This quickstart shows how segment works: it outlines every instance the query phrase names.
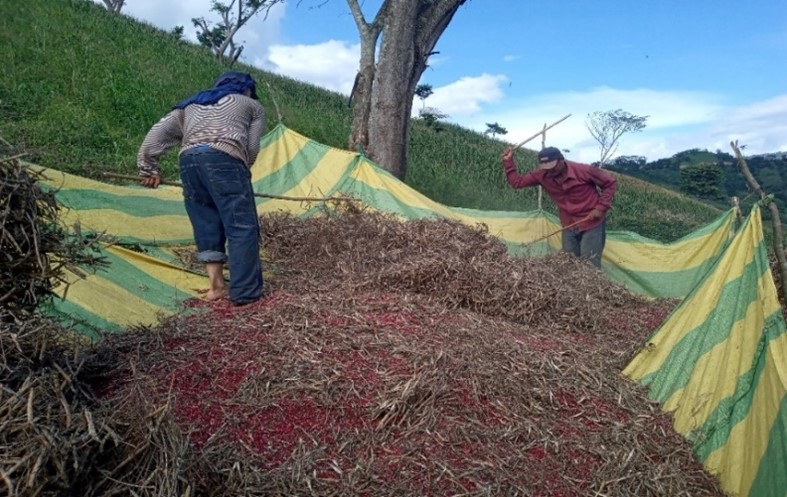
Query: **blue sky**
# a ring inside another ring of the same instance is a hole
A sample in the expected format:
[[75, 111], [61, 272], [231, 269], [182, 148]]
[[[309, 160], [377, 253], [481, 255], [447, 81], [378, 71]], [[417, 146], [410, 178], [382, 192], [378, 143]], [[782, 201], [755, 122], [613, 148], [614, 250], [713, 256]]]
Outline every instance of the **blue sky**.
[[[569, 150], [568, 158], [588, 162], [598, 159], [599, 149], [585, 126], [588, 113], [618, 109], [649, 117], [644, 131], [623, 136], [616, 155], [642, 155], [652, 161], [693, 147], [730, 152], [731, 139], [747, 146], [746, 153], [753, 154], [787, 150], [787, 1], [676, 0], [575, 0], [571, 1], [469, 0], [459, 10], [440, 39], [421, 82], [431, 84], [435, 92], [424, 103], [450, 116], [446, 120], [480, 132], [495, 121], [509, 131], [503, 138], [515, 144], [567, 114], [572, 116], [548, 132], [547, 144]], [[243, 62], [348, 95], [358, 66], [358, 32], [345, 0], [290, 0], [274, 8], [266, 19], [258, 15], [238, 33], [235, 39], [245, 45]], [[177, 25], [185, 26], [187, 39], [195, 40], [191, 17], [216, 18], [209, 11], [211, 0], [128, 0], [123, 13], [167, 30]], [[382, 0], [361, 0], [368, 21], [372, 19]], [[526, 146], [537, 149], [539, 138]], [[414, 113], [423, 103], [416, 98]]]

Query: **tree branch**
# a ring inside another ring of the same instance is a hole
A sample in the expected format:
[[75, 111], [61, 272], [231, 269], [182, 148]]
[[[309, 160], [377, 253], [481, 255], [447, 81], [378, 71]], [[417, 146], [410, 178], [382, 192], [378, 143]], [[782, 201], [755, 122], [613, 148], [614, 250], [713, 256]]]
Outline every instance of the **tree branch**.
[[119, 13], [124, 5], [126, 0], [103, 0], [105, 5], [107, 9], [115, 13]]
[[769, 201], [766, 194], [754, 177], [749, 169], [745, 159], [742, 154], [736, 140], [730, 143], [730, 144], [735, 153], [741, 173], [753, 191], [759, 195], [762, 203], [766, 204], [771, 213], [774, 233], [774, 250], [780, 269], [781, 280], [783, 285], [787, 285], [787, 258], [784, 248], [782, 227], [778, 207], [773, 200]]

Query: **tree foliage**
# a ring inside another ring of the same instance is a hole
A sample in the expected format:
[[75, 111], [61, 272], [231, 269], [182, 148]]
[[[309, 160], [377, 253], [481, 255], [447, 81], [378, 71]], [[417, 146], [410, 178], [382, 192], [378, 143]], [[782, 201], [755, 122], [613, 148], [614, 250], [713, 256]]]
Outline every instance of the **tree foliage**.
[[587, 115], [586, 125], [593, 138], [600, 144], [600, 154], [599, 167], [603, 167], [614, 154], [618, 147], [620, 138], [627, 133], [634, 133], [642, 131], [646, 126], [646, 121], [649, 116], [640, 116], [634, 115], [621, 109], [606, 111], [597, 111]]
[[723, 171], [713, 163], [702, 163], [697, 165], [684, 167], [680, 171], [680, 189], [685, 193], [700, 198], [715, 200], [724, 199], [724, 194], [722, 190]]
[[126, 0], [103, 0], [105, 5], [108, 10], [112, 12], [119, 13], [125, 4]]
[[210, 11], [218, 14], [221, 20], [215, 24], [203, 17], [191, 19], [193, 24], [198, 30], [197, 39], [202, 45], [211, 50], [219, 61], [231, 67], [239, 58], [245, 46], [236, 43], [235, 38], [236, 33], [253, 17], [261, 13], [267, 14], [273, 6], [285, 0], [231, 0], [228, 5], [218, 0], [213, 0]]
[[416, 87], [415, 94], [422, 102], [425, 106], [425, 100], [433, 94], [433, 89], [432, 85], [428, 84], [420, 84]]
[[499, 125], [496, 121], [495, 123], [486, 123], [487, 128], [484, 132], [485, 135], [490, 135], [494, 138], [497, 135], [507, 135], [507, 129]]
[[183, 39], [184, 31], [184, 26], [180, 25], [178, 25], [173, 27], [170, 31], [171, 35], [178, 40], [182, 40]]
[[449, 117], [449, 115], [442, 112], [438, 109], [433, 107], [423, 107], [419, 112], [419, 118], [424, 121], [427, 126], [437, 131], [443, 130], [440, 124], [440, 120], [445, 119]]

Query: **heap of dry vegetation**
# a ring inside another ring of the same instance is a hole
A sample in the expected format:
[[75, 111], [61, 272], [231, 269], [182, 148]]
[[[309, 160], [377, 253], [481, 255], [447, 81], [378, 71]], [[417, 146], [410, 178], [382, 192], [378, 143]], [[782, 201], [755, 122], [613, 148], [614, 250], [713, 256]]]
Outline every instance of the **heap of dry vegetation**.
[[102, 262], [82, 238], [62, 227], [59, 222], [59, 206], [55, 198], [55, 192], [41, 189], [38, 183], [40, 174], [24, 166], [20, 161], [21, 153], [3, 157], [0, 149], [0, 303], [4, 308], [18, 312], [26, 312], [35, 308], [41, 299], [50, 295], [52, 288], [60, 279], [65, 266], [75, 267], [78, 263], [96, 267]]
[[37, 183], [41, 175], [20, 164], [20, 154], [12, 154], [0, 159], [0, 494], [10, 496], [115, 495], [118, 489], [132, 489], [146, 482], [162, 490], [160, 495], [181, 495], [166, 492], [175, 486], [167, 484], [181, 477], [181, 472], [168, 471], [167, 458], [185, 454], [172, 463], [185, 464], [189, 451], [186, 438], [180, 435], [169, 414], [148, 404], [144, 395], [130, 388], [121, 403], [109, 404], [96, 397], [95, 386], [107, 380], [105, 376], [116, 364], [115, 350], [91, 347], [57, 324], [35, 313], [36, 307], [51, 297], [54, 286], [62, 282], [65, 269], [80, 266], [88, 270], [104, 262], [94, 249], [95, 236], [89, 241], [59, 224], [59, 207], [52, 192], [43, 191]]
[[[437, 219], [403, 222], [381, 214], [348, 209], [306, 221], [278, 213], [262, 217], [269, 295], [257, 303], [242, 307], [198, 301], [190, 302], [195, 311], [168, 320], [155, 329], [137, 329], [109, 337], [75, 362], [52, 368], [47, 393], [4, 387], [2, 402], [14, 404], [14, 432], [64, 448], [35, 451], [37, 444], [13, 454], [0, 454], [0, 469], [9, 487], [41, 482], [35, 495], [58, 495], [59, 469], [79, 482], [79, 495], [134, 495], [147, 496], [290, 495], [657, 496], [723, 496], [715, 479], [696, 461], [686, 441], [671, 429], [670, 418], [619, 372], [674, 306], [672, 301], [646, 301], [607, 281], [595, 268], [561, 254], [535, 260], [510, 258], [502, 244], [483, 230]], [[48, 454], [44, 465], [27, 453]], [[4, 371], [14, 368], [6, 353]]]

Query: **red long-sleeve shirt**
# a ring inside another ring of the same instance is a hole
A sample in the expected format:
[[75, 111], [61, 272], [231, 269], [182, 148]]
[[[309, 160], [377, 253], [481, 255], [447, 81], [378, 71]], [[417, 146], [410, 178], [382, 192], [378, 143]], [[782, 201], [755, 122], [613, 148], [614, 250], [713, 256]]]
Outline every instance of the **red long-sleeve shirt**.
[[[587, 165], [565, 160], [567, 169], [557, 177], [553, 177], [547, 174], [548, 170], [536, 169], [524, 174], [519, 174], [512, 158], [503, 161], [507, 179], [512, 188], [520, 188], [541, 185], [553, 201], [558, 206], [560, 222], [564, 226], [568, 226], [582, 219], [595, 209], [605, 214], [610, 209], [617, 187], [617, 182], [614, 176], [604, 170]], [[606, 216], [581, 223], [576, 227], [581, 231], [586, 231], [600, 225]]]

